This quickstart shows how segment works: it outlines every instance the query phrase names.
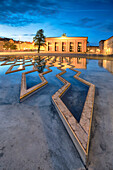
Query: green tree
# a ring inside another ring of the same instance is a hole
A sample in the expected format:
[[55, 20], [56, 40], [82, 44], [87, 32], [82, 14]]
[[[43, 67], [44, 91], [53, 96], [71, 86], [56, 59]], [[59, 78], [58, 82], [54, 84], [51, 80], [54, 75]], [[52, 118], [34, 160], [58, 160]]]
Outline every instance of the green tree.
[[33, 39], [34, 43], [35, 41], [35, 45], [38, 45], [38, 54], [40, 51], [40, 47], [45, 45], [45, 40], [44, 31], [45, 30], [41, 29], [39, 30], [38, 30], [34, 38]]
[[6, 51], [7, 50], [10, 48], [10, 44], [11, 43], [7, 42], [3, 45], [3, 49], [4, 47]]
[[7, 49], [5, 50], [12, 49], [17, 49], [17, 46], [15, 44], [8, 42], [6, 42], [3, 46], [3, 48]]
[[16, 51], [17, 47], [15, 44], [11, 43], [10, 44], [10, 49], [15, 49]]

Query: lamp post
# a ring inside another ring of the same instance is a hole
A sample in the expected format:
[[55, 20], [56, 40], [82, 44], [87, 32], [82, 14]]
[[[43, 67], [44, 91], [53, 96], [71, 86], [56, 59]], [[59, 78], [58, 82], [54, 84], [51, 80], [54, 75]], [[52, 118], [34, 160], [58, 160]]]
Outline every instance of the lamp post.
[[21, 49], [20, 42], [21, 44], [20, 40], [21, 36], [19, 36], [19, 50], [21, 50]]

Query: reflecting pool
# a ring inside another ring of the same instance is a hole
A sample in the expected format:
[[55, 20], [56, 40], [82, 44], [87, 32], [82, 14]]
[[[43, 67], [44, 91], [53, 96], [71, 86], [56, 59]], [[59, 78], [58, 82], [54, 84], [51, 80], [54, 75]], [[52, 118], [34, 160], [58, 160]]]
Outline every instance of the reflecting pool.
[[[27, 56], [20, 58], [21, 57], [17, 58], [16, 56], [9, 59], [11, 60], [0, 61], [0, 74], [1, 78], [0, 80], [1, 84], [7, 82], [8, 86], [7, 88], [9, 88], [8, 94], [6, 94], [7, 98], [6, 101], [11, 93], [13, 93], [11, 96], [13, 97], [11, 101], [16, 98], [16, 102], [19, 102], [19, 96], [21, 85], [21, 81], [22, 73], [31, 71], [35, 69], [39, 69], [37, 71], [26, 74], [26, 81], [27, 89], [37, 85], [37, 84], [42, 82], [39, 76], [39, 73], [43, 73], [43, 72], [47, 71], [47, 65], [53, 71], [43, 76], [47, 79], [48, 83], [48, 87], [52, 88], [54, 89], [54, 90], [50, 92], [50, 97], [60, 88], [64, 85], [63, 84], [62, 82], [56, 78], [56, 74], [60, 72], [59, 68], [66, 70], [66, 73], [61, 76], [66, 80], [71, 83], [71, 87], [70, 88], [61, 98], [64, 103], [79, 123], [83, 108], [86, 98], [89, 87], [77, 80], [73, 77], [76, 73], [69, 68], [73, 67], [77, 70], [81, 71], [81, 73], [80, 77], [96, 85], [96, 88], [98, 88], [98, 83], [101, 84], [101, 83], [100, 79], [98, 82], [98, 75], [102, 80], [104, 75], [104, 81], [102, 82], [102, 86], [104, 86], [108, 80], [108, 78], [113, 79], [113, 61], [103, 60], [95, 60], [83, 58], [70, 57], [54, 56], [46, 56], [42, 57], [42, 56], [39, 58], [34, 56], [28, 57]], [[12, 70], [16, 71], [6, 75], [5, 76], [5, 72], [14, 64], [15, 61], [15, 65]], [[19, 92], [18, 90], [13, 92], [11, 92], [11, 86], [12, 88], [15, 84], [19, 84], [18, 85]], [[16, 72], [20, 67], [25, 67], [25, 70], [20, 71]], [[47, 88], [47, 87], [45, 87], [45, 92]], [[52, 87], [55, 86], [55, 88]], [[1, 101], [3, 100], [2, 98]]]

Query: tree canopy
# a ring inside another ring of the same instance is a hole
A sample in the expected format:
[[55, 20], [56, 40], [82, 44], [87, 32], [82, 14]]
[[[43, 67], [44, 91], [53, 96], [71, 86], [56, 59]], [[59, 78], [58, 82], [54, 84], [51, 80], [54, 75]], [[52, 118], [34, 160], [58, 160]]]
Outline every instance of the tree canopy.
[[10, 49], [17, 49], [17, 46], [14, 44], [9, 42], [9, 41], [7, 42], [2, 46], [7, 50]]
[[45, 45], [45, 40], [44, 31], [45, 30], [42, 29], [38, 30], [35, 36], [34, 38], [33, 36], [33, 40], [35, 43], [35, 45], [38, 45], [38, 54], [40, 51], [40, 47]]

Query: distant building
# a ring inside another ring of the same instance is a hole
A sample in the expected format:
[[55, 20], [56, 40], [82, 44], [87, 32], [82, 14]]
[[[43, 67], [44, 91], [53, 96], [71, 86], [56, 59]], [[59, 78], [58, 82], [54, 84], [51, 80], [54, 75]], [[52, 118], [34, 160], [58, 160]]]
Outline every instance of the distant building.
[[0, 51], [4, 51], [5, 49], [4, 50], [4, 45], [6, 42], [13, 43], [15, 46], [16, 44], [17, 49], [15, 50], [37, 50], [37, 46], [34, 45], [34, 42], [28, 42], [24, 41], [26, 42], [22, 41], [16, 41], [12, 39], [6, 38], [0, 38]]
[[87, 41], [88, 37], [67, 37], [66, 34], [64, 34], [60, 37], [48, 37], [44, 40], [46, 40], [46, 43], [45, 52], [57, 52], [64, 53], [62, 52], [74, 53], [72, 52], [79, 53], [85, 53], [87, 50]]
[[100, 53], [104, 53], [104, 41], [106, 40], [101, 40], [99, 43], [99, 45]]
[[104, 42], [104, 54], [113, 54], [113, 36], [111, 37], [105, 41]]
[[[64, 34], [60, 37], [49, 37], [45, 38], [46, 44], [45, 46], [41, 46], [41, 51], [53, 53], [53, 52], [66, 53], [64, 52], [69, 53], [86, 53], [87, 51], [87, 41], [88, 37], [67, 37], [66, 34]], [[37, 50], [38, 47], [34, 45], [34, 42], [15, 41], [15, 40], [7, 38], [0, 38], [0, 51], [4, 51], [5, 50], [3, 46], [7, 42], [14, 43], [12, 44], [16, 45], [17, 49], [15, 49], [20, 51], [26, 50]]]
[[100, 51], [99, 46], [87, 46], [87, 52], [90, 53], [100, 53]]
[[4, 50], [3, 45], [11, 39], [7, 38], [1, 38], [0, 36], [0, 51], [3, 51]]
[[108, 54], [113, 54], [113, 36], [111, 37], [106, 40], [101, 40], [99, 43], [100, 52], [104, 54], [110, 55]]
[[4, 42], [0, 40], [0, 51], [4, 50], [3, 49]]
[[28, 42], [18, 41], [14, 41], [14, 43], [17, 47], [17, 50], [32, 50], [37, 49], [37, 47], [36, 45], [35, 47], [33, 42]]

